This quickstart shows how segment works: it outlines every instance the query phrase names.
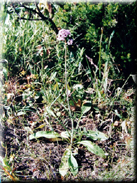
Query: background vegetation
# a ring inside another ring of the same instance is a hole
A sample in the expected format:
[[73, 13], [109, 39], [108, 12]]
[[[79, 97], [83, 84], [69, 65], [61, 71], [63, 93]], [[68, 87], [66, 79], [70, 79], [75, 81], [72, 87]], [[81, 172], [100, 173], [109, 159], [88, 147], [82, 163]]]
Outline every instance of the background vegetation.
[[[3, 41], [2, 64], [3, 81], [2, 96], [4, 113], [2, 118], [3, 138], [2, 142], [3, 154], [1, 158], [2, 163], [3, 179], [21, 180], [28, 179], [38, 179], [43, 178], [47, 180], [61, 179], [64, 180], [91, 180], [108, 180], [112, 178], [118, 180], [134, 180], [133, 165], [133, 155], [134, 115], [136, 81], [135, 80], [137, 55], [135, 47], [136, 29], [135, 14], [136, 16], [136, 2], [126, 4], [114, 3], [100, 3], [96, 4], [86, 3], [50, 3], [40, 1], [39, 3], [5, 3], [3, 7], [3, 14], [1, 18], [5, 25], [3, 28]], [[69, 29], [73, 40], [73, 44], [67, 46], [67, 55], [65, 51], [64, 43], [57, 41], [57, 34], [60, 29]], [[65, 84], [65, 58], [66, 60], [68, 89], [69, 95], [69, 103], [72, 116], [69, 113], [66, 97], [67, 97]], [[74, 143], [71, 148], [72, 152], [70, 150], [70, 139], [69, 132], [72, 130], [71, 119], [74, 123]], [[90, 139], [93, 144], [92, 152], [89, 143], [86, 147], [85, 142]], [[69, 170], [62, 173], [62, 166], [66, 167], [69, 165]], [[14, 138], [9, 134], [10, 129], [14, 135]], [[46, 148], [41, 151], [37, 152], [41, 147]], [[25, 156], [27, 162], [22, 161]], [[25, 168], [29, 163], [30, 167]], [[102, 158], [98, 160], [98, 155]], [[87, 159], [85, 163], [82, 159]], [[82, 169], [83, 164], [86, 168]], [[68, 159], [65, 157], [68, 153]], [[27, 157], [28, 153], [31, 158]], [[88, 154], [88, 150], [92, 153]], [[92, 167], [88, 166], [92, 163]]]

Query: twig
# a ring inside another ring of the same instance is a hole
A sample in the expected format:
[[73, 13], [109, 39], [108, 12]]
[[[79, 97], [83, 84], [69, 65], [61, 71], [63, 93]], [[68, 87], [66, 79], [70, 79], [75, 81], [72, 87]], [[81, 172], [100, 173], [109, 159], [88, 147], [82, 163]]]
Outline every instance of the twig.
[[34, 19], [21, 17], [19, 18], [25, 20], [38, 21], [43, 19]]
[[38, 11], [37, 15], [38, 13], [39, 15], [43, 20], [47, 20], [51, 23], [53, 28], [56, 33], [57, 34], [58, 34], [58, 30], [55, 24], [51, 18], [47, 17], [44, 16], [41, 12], [39, 8], [37, 2], [36, 5]]
[[15, 11], [20, 19], [29, 20], [35, 20], [33, 21], [37, 20], [35, 21], [39, 20], [48, 21], [51, 23], [52, 27], [56, 34], [58, 34], [58, 30], [55, 24], [52, 19], [43, 15], [40, 10], [37, 3], [35, 3], [36, 7], [38, 11], [35, 10], [26, 6], [26, 5], [20, 3], [20, 6], [24, 7], [25, 9], [30, 11], [34, 13], [34, 14], [38, 14], [41, 18], [42, 19], [35, 19], [27, 18], [29, 19], [20, 16], [17, 11], [16, 12], [14, 5], [13, 7]]

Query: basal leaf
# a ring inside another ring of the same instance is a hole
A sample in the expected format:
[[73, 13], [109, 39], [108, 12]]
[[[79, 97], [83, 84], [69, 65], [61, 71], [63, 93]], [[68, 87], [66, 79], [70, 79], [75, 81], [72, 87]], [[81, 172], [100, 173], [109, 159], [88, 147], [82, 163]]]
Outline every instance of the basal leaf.
[[103, 141], [108, 139], [109, 137], [105, 134], [104, 133], [97, 130], [96, 131], [88, 130], [86, 136], [94, 140], [98, 140], [98, 139]]
[[70, 136], [69, 132], [65, 131], [62, 131], [60, 135], [62, 138], [69, 138]]
[[35, 133], [30, 135], [29, 138], [29, 140], [35, 139], [43, 137], [50, 139], [52, 139], [60, 137], [61, 136], [57, 133], [53, 131], [39, 131]]
[[62, 174], [60, 175], [64, 177], [67, 173], [69, 169], [69, 161], [68, 163], [71, 152], [70, 145], [65, 151], [62, 157], [60, 166], [59, 167], [59, 173]]
[[105, 158], [105, 154], [103, 150], [97, 145], [93, 143], [92, 142], [87, 140], [88, 141], [82, 141], [77, 143], [82, 144], [85, 146], [87, 147], [85, 148], [89, 149], [87, 150], [93, 153], [98, 156], [103, 157], [101, 158]]
[[69, 163], [69, 167], [71, 172], [72, 172], [73, 175], [76, 175], [78, 172], [78, 164], [76, 160], [72, 154], [72, 152], [71, 152], [68, 163]]

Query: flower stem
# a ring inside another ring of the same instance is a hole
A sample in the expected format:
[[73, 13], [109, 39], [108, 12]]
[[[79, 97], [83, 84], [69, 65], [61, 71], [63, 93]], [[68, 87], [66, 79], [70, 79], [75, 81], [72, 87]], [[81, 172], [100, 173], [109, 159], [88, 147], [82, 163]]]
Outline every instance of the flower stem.
[[69, 97], [68, 88], [67, 75], [67, 43], [65, 43], [65, 81], [66, 89], [67, 103], [68, 105], [69, 115], [71, 119], [71, 124], [72, 128], [71, 133], [71, 145], [72, 147], [73, 139], [73, 129], [74, 131], [73, 127], [74, 129], [74, 125], [71, 112], [69, 102]]

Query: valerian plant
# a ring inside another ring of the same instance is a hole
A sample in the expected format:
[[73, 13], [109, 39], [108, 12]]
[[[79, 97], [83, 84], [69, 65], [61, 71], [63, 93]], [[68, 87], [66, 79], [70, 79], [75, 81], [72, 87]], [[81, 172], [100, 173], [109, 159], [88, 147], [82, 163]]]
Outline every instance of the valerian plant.
[[[42, 137], [55, 141], [66, 141], [69, 143], [62, 157], [60, 166], [59, 167], [59, 172], [63, 178], [69, 171], [75, 176], [78, 172], [78, 164], [75, 155], [78, 154], [78, 147], [81, 145], [86, 146], [87, 150], [94, 154], [103, 158], [105, 158], [105, 152], [97, 145], [93, 142], [93, 141], [97, 140], [101, 140], [103, 141], [109, 138], [108, 137], [107, 135], [97, 130], [96, 131], [90, 130], [88, 130], [79, 128], [79, 123], [78, 121], [77, 126], [74, 130], [74, 121], [70, 107], [69, 94], [68, 83], [68, 79], [67, 77], [69, 72], [69, 68], [67, 68], [67, 61], [69, 61], [68, 54], [68, 45], [72, 45], [73, 44], [73, 40], [71, 35], [70, 30], [64, 29], [60, 29], [57, 36], [58, 44], [63, 41], [64, 47], [64, 52], [65, 72], [64, 70], [66, 96], [67, 100], [67, 104], [69, 116], [71, 120], [71, 130], [62, 131], [60, 134], [56, 132], [52, 129], [52, 131], [39, 131], [29, 136], [29, 140], [36, 139]], [[89, 101], [85, 101], [87, 102], [84, 102], [81, 108], [81, 113], [80, 118], [91, 109], [91, 102]], [[82, 140], [83, 135], [90, 139], [92, 140], [92, 141], [88, 140]], [[52, 110], [48, 111], [52, 116]]]

